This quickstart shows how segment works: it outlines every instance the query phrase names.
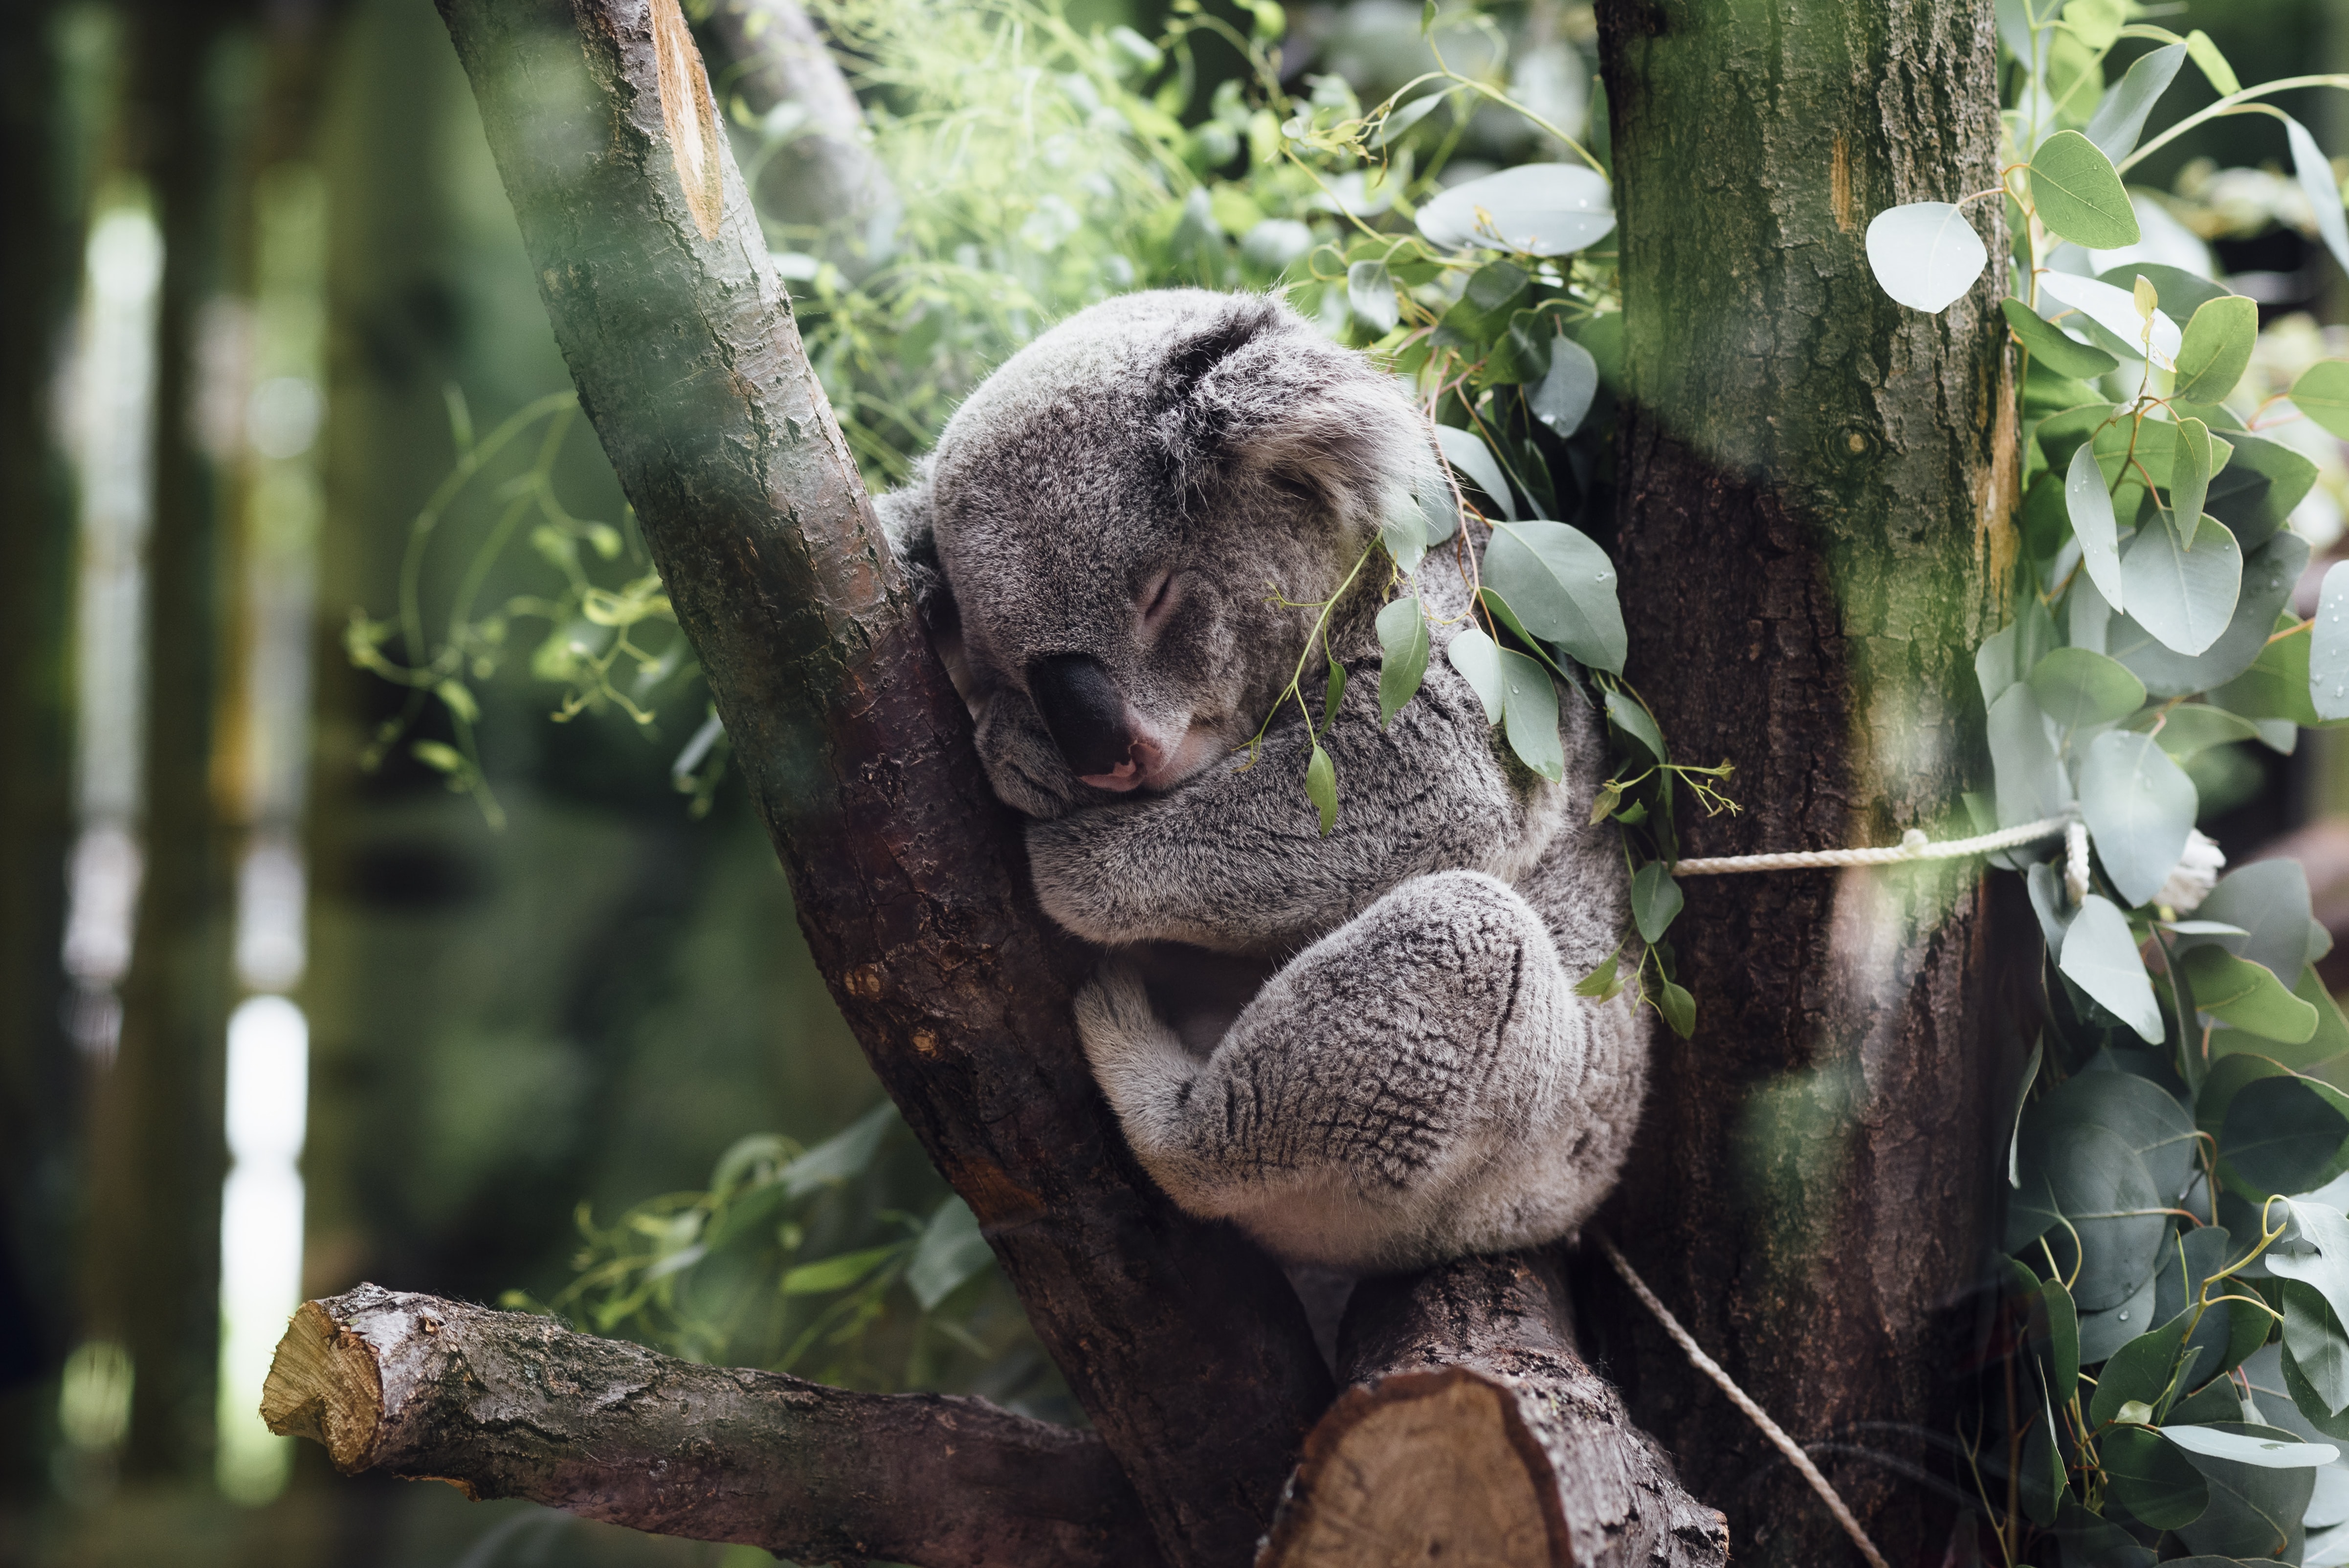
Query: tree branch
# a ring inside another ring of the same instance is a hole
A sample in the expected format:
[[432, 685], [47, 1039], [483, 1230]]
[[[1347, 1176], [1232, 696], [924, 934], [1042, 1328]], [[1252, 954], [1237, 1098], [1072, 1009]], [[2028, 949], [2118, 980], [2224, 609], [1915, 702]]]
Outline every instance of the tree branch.
[[753, 113], [764, 116], [782, 105], [793, 106], [800, 117], [797, 127], [758, 170], [754, 182], [765, 213], [785, 225], [823, 232], [823, 251], [851, 276], [860, 276], [886, 257], [901, 209], [893, 181], [867, 140], [862, 107], [820, 32], [796, 0], [719, 0], [709, 23], [733, 65], [722, 77]]
[[1547, 1253], [1464, 1259], [1417, 1275], [1370, 1280], [1358, 1287], [1340, 1332], [1340, 1366], [1350, 1387], [1312, 1432], [1258, 1568], [1359, 1568], [1438, 1561], [1603, 1568], [1717, 1568], [1726, 1561], [1726, 1521], [1682, 1490], [1664, 1454], [1630, 1422], [1619, 1396], [1572, 1348], [1563, 1283]]
[[752, 798], [789, 872], [802, 930], [867, 1058], [942, 1172], [974, 1209], [1039, 1333], [1131, 1480], [1169, 1562], [1226, 1568], [1250, 1554], [1303, 1436], [1332, 1391], [1299, 1304], [1274, 1265], [1231, 1233], [1185, 1219], [1139, 1172], [1090, 1076], [1073, 1033], [1069, 987], [1089, 960], [1036, 912], [1017, 824], [988, 790], [964, 710], [930, 648], [794, 328], [676, 0], [438, 0], [475, 94], [556, 335], [730, 730]]
[[369, 1470], [450, 1481], [473, 1499], [518, 1497], [643, 1531], [759, 1546], [782, 1557], [824, 1563], [887, 1559], [934, 1568], [1064, 1568], [1156, 1563], [1158, 1558], [1128, 1485], [1099, 1439], [964, 1398], [853, 1393], [773, 1373], [710, 1367], [568, 1331], [547, 1319], [368, 1286], [300, 1308], [274, 1361], [262, 1408], [272, 1431], [319, 1440], [346, 1475]]

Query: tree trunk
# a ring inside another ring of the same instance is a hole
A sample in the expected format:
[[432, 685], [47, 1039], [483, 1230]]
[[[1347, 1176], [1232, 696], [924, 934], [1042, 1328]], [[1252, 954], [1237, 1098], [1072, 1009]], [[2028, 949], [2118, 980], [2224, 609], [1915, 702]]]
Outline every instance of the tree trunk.
[[759, 1546], [780, 1556], [820, 1562], [884, 1559], [958, 1568], [1149, 1568], [1158, 1560], [1130, 1488], [1097, 1437], [1008, 1413], [976, 1398], [853, 1393], [766, 1371], [715, 1368], [566, 1331], [545, 1318], [366, 1286], [301, 1307], [275, 1359], [262, 1408], [273, 1429], [318, 1440], [347, 1475], [375, 1468], [407, 1478], [444, 1480], [474, 1499], [518, 1497], [643, 1530]]
[[156, 346], [152, 522], [147, 553], [146, 683], [142, 841], [145, 858], [118, 1050], [110, 1065], [98, 1066], [91, 1099], [88, 1333], [124, 1343], [136, 1373], [125, 1471], [153, 1476], [202, 1476], [210, 1473], [218, 1353], [219, 1205], [226, 1163], [222, 1099], [229, 965], [229, 847], [213, 809], [212, 735], [222, 627], [222, 542], [212, 467], [195, 444], [189, 412], [195, 375], [196, 308], [218, 283], [221, 150], [206, 98], [204, 67], [224, 23], [219, 5], [173, 3], [140, 7], [127, 32], [135, 44], [132, 163], [150, 180], [164, 249]]
[[1629, 1422], [1619, 1396], [1578, 1357], [1557, 1262], [1543, 1253], [1467, 1258], [1420, 1274], [1369, 1280], [1357, 1288], [1340, 1332], [1340, 1372], [1350, 1387], [1314, 1430], [1258, 1568], [1399, 1568], [1433, 1562], [1612, 1568], [1716, 1568], [1726, 1560], [1727, 1532], [1722, 1514], [1695, 1503], [1675, 1481], [1669, 1460]]
[[470, 77], [553, 323], [589, 415], [637, 516], [785, 867], [813, 954], [877, 1074], [943, 1173], [974, 1209], [1037, 1329], [1130, 1479], [1170, 1563], [1232, 1565], [1252, 1553], [1298, 1445], [1332, 1391], [1300, 1307], [1273, 1264], [1225, 1230], [1191, 1222], [1154, 1191], [1130, 1157], [1076, 1044], [1068, 997], [1084, 960], [1035, 911], [1017, 824], [988, 791], [960, 704], [927, 644], [828, 406], [804, 356], [675, 0], [439, 0]]
[[[1681, 760], [1734, 762], [1741, 814], [1687, 826], [1689, 853], [1721, 854], [1894, 842], [1906, 827], [1964, 830], [1958, 790], [1974, 763], [1979, 706], [1967, 650], [1996, 624], [2012, 560], [2013, 411], [1997, 301], [2002, 263], [1942, 317], [1904, 311], [1877, 289], [1863, 257], [1867, 222], [1888, 205], [1994, 189], [1999, 142], [1989, 0], [1750, 5], [1722, 0], [1601, 0], [1599, 14], [1621, 234], [1626, 348], [1619, 452], [1621, 581], [1633, 671]], [[1979, 863], [1696, 880], [1671, 941], [1701, 1010], [1693, 1041], [1662, 1032], [1640, 1141], [1610, 1213], [1627, 1253], [1696, 1337], [1825, 1466], [1891, 1561], [1940, 1561], [1951, 1509], [1908, 1480], [1953, 1432], [1955, 1375], [1973, 1328], [1968, 1299], [1992, 1234], [1996, 1107], [2011, 1076], [1991, 1023], [1992, 962]], [[1632, 1410], [1733, 1522], [1738, 1562], [1818, 1565], [1853, 1553], [1817, 1500], [1618, 1288], [1596, 1297]], [[1996, 202], [1970, 207], [1994, 258], [2006, 252]]]

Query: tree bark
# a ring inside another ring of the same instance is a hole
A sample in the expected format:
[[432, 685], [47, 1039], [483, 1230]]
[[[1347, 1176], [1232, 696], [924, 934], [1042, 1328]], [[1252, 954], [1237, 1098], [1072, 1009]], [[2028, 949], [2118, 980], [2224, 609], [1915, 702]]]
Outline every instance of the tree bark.
[[852, 277], [862, 277], [885, 258], [901, 209], [893, 181], [868, 141], [862, 108], [823, 37], [796, 0], [719, 0], [709, 22], [734, 66], [722, 77], [753, 113], [763, 116], [787, 103], [800, 110], [800, 128], [760, 169], [754, 186], [764, 213], [783, 224], [822, 235], [821, 251]]
[[262, 1410], [273, 1431], [317, 1439], [347, 1475], [375, 1468], [408, 1478], [444, 1480], [474, 1499], [518, 1497], [641, 1530], [750, 1545], [806, 1562], [905, 1561], [934, 1568], [1148, 1568], [1159, 1560], [1126, 1481], [1097, 1437], [1009, 1413], [981, 1400], [941, 1396], [882, 1396], [835, 1389], [780, 1374], [711, 1367], [566, 1331], [546, 1318], [365, 1286], [300, 1308], [272, 1368]]
[[[1722, 854], [1891, 842], [1908, 827], [1963, 830], [1958, 791], [1975, 758], [1980, 707], [1966, 651], [1997, 624], [2013, 556], [2013, 412], [1997, 302], [2003, 263], [1940, 318], [1903, 310], [1878, 290], [1863, 257], [1867, 222], [1888, 205], [1994, 189], [1999, 142], [1989, 0], [1746, 5], [1728, 0], [1600, 0], [1599, 15], [1619, 211], [1626, 345], [1619, 454], [1619, 552], [1632, 670], [1683, 761], [1733, 760], [1743, 814], [1687, 826], [1687, 852]], [[1670, 937], [1701, 1013], [1692, 1042], [1661, 1032], [1640, 1144], [1610, 1212], [1626, 1251], [1700, 1341], [1799, 1440], [1832, 1440], [1831, 1477], [1893, 1562], [1940, 1560], [1950, 1509], [1901, 1480], [1953, 1429], [1955, 1372], [1972, 1326], [1967, 1295], [1992, 1238], [1995, 1111], [2008, 1076], [1990, 1018], [1994, 974], [1980, 865], [1701, 879]], [[1813, 1564], [1849, 1560], [1852, 1549], [1803, 1484], [1611, 1283], [1597, 1299], [1632, 1411], [1734, 1522], [1741, 1563]], [[1994, 259], [2007, 252], [1996, 203], [1971, 207]]]
[[802, 923], [821, 969], [879, 1077], [943, 1173], [973, 1207], [1037, 1330], [1129, 1477], [1170, 1563], [1227, 1565], [1246, 1559], [1270, 1517], [1280, 1479], [1332, 1390], [1299, 1306], [1275, 1266], [1229, 1232], [1189, 1221], [1148, 1185], [1092, 1083], [1073, 1033], [1068, 997], [1084, 960], [1035, 910], [1016, 823], [988, 790], [961, 707], [926, 641], [834, 421], [804, 356], [674, 0], [439, 0], [476, 96], [557, 336], [733, 738], [750, 790], [790, 874]]
[[1370, 1280], [1357, 1288], [1340, 1332], [1340, 1374], [1350, 1386], [1312, 1432], [1258, 1568], [1397, 1568], [1435, 1561], [1590, 1568], [1715, 1568], [1726, 1560], [1727, 1529], [1721, 1514], [1696, 1502], [1678, 1485], [1668, 1459], [1630, 1423], [1619, 1398], [1578, 1356], [1556, 1261], [1542, 1253], [1464, 1259], [1421, 1274]]

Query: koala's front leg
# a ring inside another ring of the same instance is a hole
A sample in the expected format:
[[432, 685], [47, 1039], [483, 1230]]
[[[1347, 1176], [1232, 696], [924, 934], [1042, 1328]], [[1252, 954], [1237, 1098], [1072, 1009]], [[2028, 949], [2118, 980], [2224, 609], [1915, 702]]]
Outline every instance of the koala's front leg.
[[1095, 1073], [1142, 1163], [1186, 1211], [1235, 1221], [1284, 1260], [1354, 1270], [1395, 1269], [1464, 1253], [1541, 1243], [1575, 1229], [1610, 1188], [1635, 1126], [1645, 1079], [1644, 1024], [1628, 995], [1605, 1003], [1575, 995], [1542, 920], [1513, 890], [1480, 873], [1447, 872], [1411, 880], [1300, 954], [1270, 981], [1203, 1062], [1153, 1012], [1136, 975], [1113, 964], [1078, 998], [1077, 1021]]
[[1327, 839], [1302, 784], [1311, 743], [1301, 723], [1275, 728], [1247, 771], [1219, 763], [1169, 794], [1102, 805], [1030, 825], [1028, 838], [1038, 895], [1048, 913], [1073, 933], [1106, 946], [1169, 940], [1236, 954], [1290, 950], [1322, 934], [1411, 876], [1460, 867], [1512, 875], [1542, 848], [1528, 823], [1538, 811], [1559, 815], [1555, 789], [1505, 769], [1475, 695], [1438, 658], [1421, 694], [1381, 731], [1376, 720], [1376, 667], [1354, 671], [1342, 712], [1322, 740], [1336, 770], [1340, 813]]

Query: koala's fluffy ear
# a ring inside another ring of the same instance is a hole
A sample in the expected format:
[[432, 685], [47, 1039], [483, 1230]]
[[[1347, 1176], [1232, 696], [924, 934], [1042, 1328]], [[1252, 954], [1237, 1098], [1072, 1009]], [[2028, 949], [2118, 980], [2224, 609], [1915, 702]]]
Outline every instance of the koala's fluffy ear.
[[958, 614], [939, 560], [935, 536], [931, 475], [926, 460], [908, 485], [874, 499], [876, 511], [900, 569], [905, 573], [925, 622], [936, 632], [953, 632], [958, 625]]
[[1232, 295], [1225, 315], [1173, 347], [1164, 363], [1157, 434], [1176, 477], [1187, 488], [1224, 482], [1263, 482], [1319, 496], [1347, 528], [1373, 528], [1399, 492], [1415, 492], [1441, 481], [1424, 422], [1397, 379], [1377, 368], [1366, 356], [1329, 341], [1291, 309], [1273, 298]]

